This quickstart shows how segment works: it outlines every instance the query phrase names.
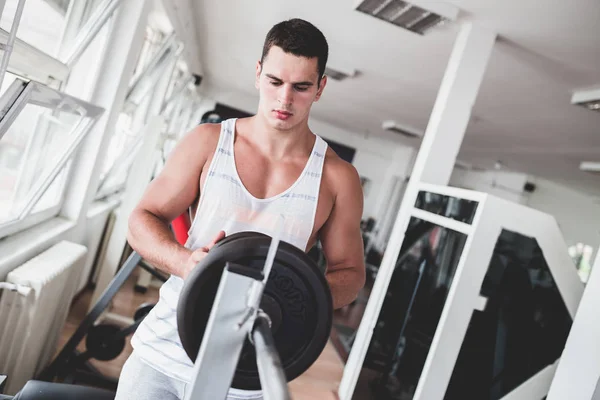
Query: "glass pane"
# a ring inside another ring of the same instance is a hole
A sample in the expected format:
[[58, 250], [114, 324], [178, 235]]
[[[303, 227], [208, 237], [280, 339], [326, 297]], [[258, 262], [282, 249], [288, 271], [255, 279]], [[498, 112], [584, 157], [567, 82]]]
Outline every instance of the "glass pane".
[[[70, 140], [69, 135], [80, 119], [78, 115], [48, 109], [37, 105], [27, 104], [18, 116], [0, 141], [0, 223], [6, 223], [16, 218], [28, 195], [40, 183], [40, 178], [51, 168], [56, 164], [57, 158], [64, 152], [66, 145]], [[38, 206], [43, 208], [53, 201], [56, 197], [50, 192], [47, 196], [45, 202]], [[57, 178], [55, 190], [60, 190], [61, 186], [57, 182], [61, 180]]]
[[111, 137], [109, 146], [106, 154], [101, 176], [103, 178], [107, 174], [119, 157], [127, 147], [129, 145], [134, 141], [136, 134], [131, 131], [132, 121], [132, 117], [129, 115], [124, 113], [120, 113], [116, 127], [115, 132]]
[[415, 207], [432, 213], [454, 219], [455, 220], [466, 223], [471, 224], [475, 215], [478, 203], [477, 202], [424, 191], [420, 191], [415, 203]]
[[374, 330], [372, 339], [354, 397], [356, 399], [412, 399], [433, 339], [467, 236], [462, 234], [412, 217], [410, 226], [426, 227], [421, 233], [398, 259], [391, 279], [385, 299]]
[[[22, 40], [50, 55], [54, 56], [57, 54], [66, 22], [66, 15], [71, 0], [26, 0], [24, 8], [17, 32], [17, 37]], [[18, 0], [6, 0], [4, 10], [0, 19], [0, 28], [10, 32], [18, 4]]]
[[485, 310], [473, 313], [445, 398], [447, 400], [474, 398], [482, 400], [497, 400], [503, 397], [547, 366], [553, 364], [561, 355], [573, 321], [566, 307], [542, 252], [535, 239], [504, 230], [499, 237], [481, 289], [481, 295], [488, 299]]
[[111, 20], [109, 20], [101, 29], [88, 46], [83, 52], [70, 74], [65, 91], [66, 93], [83, 100], [90, 101], [94, 88], [97, 76], [100, 70], [101, 62], [106, 52], [105, 46], [111, 26]]

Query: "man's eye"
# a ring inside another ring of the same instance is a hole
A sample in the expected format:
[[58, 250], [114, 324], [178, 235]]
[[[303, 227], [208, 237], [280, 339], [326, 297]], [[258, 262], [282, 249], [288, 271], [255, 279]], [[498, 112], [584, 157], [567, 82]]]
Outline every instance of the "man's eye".
[[295, 88], [297, 91], [301, 91], [302, 92], [307, 90], [309, 88], [305, 86], [297, 86]]
[[271, 81], [271, 84], [275, 86], [280, 86], [281, 84], [281, 82], [273, 81]]

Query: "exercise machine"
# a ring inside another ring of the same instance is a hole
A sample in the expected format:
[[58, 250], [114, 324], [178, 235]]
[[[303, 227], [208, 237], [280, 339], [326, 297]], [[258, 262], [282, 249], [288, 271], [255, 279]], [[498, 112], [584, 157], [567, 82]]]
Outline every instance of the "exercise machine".
[[[48, 382], [57, 381], [73, 384], [80, 383], [116, 391], [117, 380], [104, 376], [88, 361], [92, 358], [103, 361], [111, 360], [117, 357], [125, 348], [127, 336], [134, 332], [153, 306], [152, 304], [144, 304], [137, 309], [133, 317], [134, 322], [125, 327], [107, 323], [96, 324], [96, 322], [129, 277], [135, 268], [139, 266], [164, 282], [166, 278], [143, 261], [139, 254], [133, 252], [127, 259], [92, 309], [88, 313], [57, 356], [39, 375], [37, 379]], [[82, 352], [78, 351], [77, 347], [85, 336], [86, 351]]]

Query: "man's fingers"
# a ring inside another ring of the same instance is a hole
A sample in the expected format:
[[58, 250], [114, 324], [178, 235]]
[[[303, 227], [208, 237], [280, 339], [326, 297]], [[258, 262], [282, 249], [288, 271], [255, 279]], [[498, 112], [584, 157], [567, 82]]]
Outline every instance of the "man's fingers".
[[220, 231], [210, 243], [206, 246], [201, 247], [196, 249], [192, 252], [191, 258], [195, 261], [198, 262], [204, 258], [205, 256], [213, 246], [225, 237], [225, 233], [224, 231]]
[[199, 262], [206, 254], [209, 250], [210, 249], [206, 246], [204, 246], [193, 251], [191, 257], [194, 261]]
[[212, 247], [226, 236], [225, 232], [221, 230], [210, 243], [207, 247], [208, 247], [208, 249], [212, 248]]

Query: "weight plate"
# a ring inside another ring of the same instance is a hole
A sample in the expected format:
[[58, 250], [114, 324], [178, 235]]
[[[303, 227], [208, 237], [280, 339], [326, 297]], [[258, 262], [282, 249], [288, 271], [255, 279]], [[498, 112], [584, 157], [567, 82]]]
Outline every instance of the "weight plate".
[[115, 337], [121, 330], [119, 326], [111, 324], [100, 324], [90, 328], [86, 338], [86, 349], [96, 360], [106, 361], [114, 359], [122, 352], [125, 347], [125, 338], [121, 338], [115, 339]]
[[[331, 295], [325, 276], [305, 253], [289, 243], [280, 242], [271, 273], [263, 294], [261, 308], [271, 317], [273, 337], [288, 381], [295, 379], [314, 363], [327, 343], [331, 329], [333, 309]], [[179, 335], [184, 349], [193, 362], [197, 355], [211, 310], [223, 270], [226, 262], [233, 262], [262, 270], [269, 247], [271, 238], [263, 234], [252, 232], [242, 232], [230, 236], [217, 243], [202, 261], [190, 274], [181, 292], [177, 313]], [[232, 384], [234, 388], [253, 390], [260, 389], [260, 383], [253, 345], [246, 339], [238, 364]]]

